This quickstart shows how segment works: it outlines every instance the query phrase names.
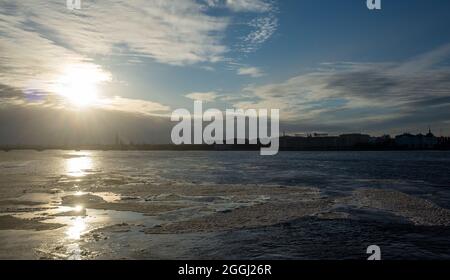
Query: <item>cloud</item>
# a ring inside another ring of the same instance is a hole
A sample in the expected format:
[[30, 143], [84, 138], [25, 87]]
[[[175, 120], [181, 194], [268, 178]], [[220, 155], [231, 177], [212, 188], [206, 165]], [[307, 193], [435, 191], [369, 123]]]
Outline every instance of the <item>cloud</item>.
[[250, 76], [254, 78], [256, 78], [264, 76], [265, 74], [262, 70], [256, 67], [242, 67], [238, 69], [238, 75], [245, 75]]
[[218, 96], [216, 92], [207, 92], [203, 93], [191, 93], [186, 95], [187, 98], [194, 100], [200, 101], [211, 102], [215, 101]]
[[[65, 8], [63, 1], [57, 0], [47, 1], [45, 5], [37, 1], [25, 0], [7, 4], [1, 0], [0, 4], [10, 8], [1, 11], [1, 17], [2, 44], [7, 54], [15, 50], [8, 45], [4, 45], [5, 41], [13, 44], [17, 39], [21, 41], [20, 47], [29, 50], [32, 57], [42, 56], [49, 57], [56, 54], [66, 58], [75, 58], [77, 54], [83, 57], [97, 54], [108, 55], [127, 53], [152, 58], [159, 62], [178, 65], [183, 65], [201, 62], [215, 62], [221, 60], [227, 48], [221, 43], [222, 35], [228, 25], [228, 18], [208, 16], [197, 2], [193, 0], [177, 1], [140, 0], [132, 1], [114, 0], [110, 1], [83, 1], [82, 11], [71, 11]], [[18, 53], [24, 53], [19, 48]]]
[[137, 114], [153, 116], [162, 114], [170, 112], [170, 107], [160, 104], [160, 103], [143, 100], [125, 98], [118, 96], [101, 100], [97, 107], [101, 109], [105, 109], [110, 110], [130, 113]]
[[401, 65], [395, 69], [395, 72], [400, 73], [411, 73], [424, 71], [448, 59], [450, 52], [450, 43], [439, 47], [431, 51], [424, 54], [420, 55], [409, 61]]
[[0, 0], [0, 28], [2, 35], [0, 39], [0, 68], [4, 74], [0, 77], [0, 83], [17, 86], [24, 86], [31, 81], [45, 83], [51, 80], [65, 65], [92, 62], [92, 58], [98, 55], [107, 56], [127, 56], [131, 59], [150, 58], [161, 63], [176, 65], [188, 65], [198, 63], [214, 63], [222, 60], [228, 48], [222, 43], [223, 34], [230, 23], [227, 17], [209, 16], [201, 5], [196, 0], [173, 1], [145, 0], [127, 1], [122, 0], [102, 1], [83, 1], [82, 11], [71, 11], [66, 9], [64, 1], [56, 0], [46, 1], [45, 5], [38, 1], [27, 0], [15, 2]]
[[21, 98], [24, 96], [24, 92], [13, 87], [8, 86], [6, 85], [0, 84], [0, 98]]
[[450, 58], [450, 49], [445, 46], [403, 63], [333, 63], [323, 64], [320, 69], [294, 77], [283, 82], [258, 86], [248, 86], [242, 90], [246, 97], [233, 105], [239, 108], [274, 108], [281, 109], [283, 119], [292, 122], [308, 124], [322, 124], [333, 125], [337, 127], [368, 127], [385, 123], [393, 123], [398, 119], [400, 127], [402, 121], [416, 119], [416, 123], [420, 123], [437, 120], [431, 119], [430, 111], [441, 117], [440, 122], [448, 120], [450, 113], [450, 68], [443, 63]]
[[259, 49], [265, 42], [271, 38], [276, 31], [278, 27], [278, 19], [273, 13], [266, 16], [258, 17], [249, 22], [248, 26], [252, 28], [252, 31], [243, 37], [242, 43], [238, 46], [239, 51], [246, 53], [250, 53], [255, 51]]
[[208, 5], [214, 7], [225, 7], [230, 9], [236, 12], [257, 12], [261, 13], [270, 11], [273, 7], [271, 3], [267, 1], [261, 0], [206, 0]]
[[239, 23], [244, 31], [243, 35], [240, 36], [239, 42], [235, 44], [235, 50], [239, 52], [248, 53], [256, 52], [265, 42], [271, 38], [278, 28], [278, 20], [277, 15], [278, 11], [277, 7], [273, 1], [265, 0], [206, 0], [207, 6], [217, 8], [225, 8], [236, 13], [252, 13], [257, 15], [244, 23]]
[[[68, 10], [63, 0], [47, 0], [44, 6], [41, 2], [32, 0], [14, 1], [0, 0], [0, 72], [0, 84], [12, 87], [19, 91], [45, 92], [47, 94], [55, 94], [51, 90], [69, 65], [89, 65], [114, 78], [114, 74], [97, 62], [94, 58], [104, 58], [119, 57], [134, 63], [147, 59], [152, 59], [160, 63], [183, 66], [198, 64], [211, 71], [211, 64], [224, 61], [229, 49], [224, 40], [227, 28], [232, 24], [233, 17], [229, 15], [218, 16], [210, 14], [210, 9], [225, 8], [232, 13], [268, 13], [274, 8], [270, 2], [261, 0], [232, 0], [224, 1], [208, 0], [204, 1], [192, 0], [139, 0], [83, 1], [81, 10]], [[257, 44], [262, 42], [266, 35], [252, 35], [248, 42]], [[254, 29], [259, 27], [255, 20]], [[262, 34], [266, 32], [256, 32]]]
[[[223, 60], [228, 50], [223, 39], [226, 30], [230, 24], [230, 17], [209, 15], [209, 9], [218, 8], [222, 1], [208, 1], [207, 7], [199, 1], [193, 0], [176, 1], [142, 0], [83, 1], [81, 10], [68, 11], [63, 0], [49, 0], [44, 4], [34, 0], [12, 1], [0, 0], [0, 31], [2, 35], [0, 39], [0, 95], [2, 104], [34, 105], [39, 104], [56, 108], [71, 106], [54, 91], [58, 82], [71, 65], [82, 65], [110, 77], [115, 76], [95, 61], [94, 57], [108, 57], [115, 56], [124, 57], [135, 63], [143, 59], [152, 59], [163, 64], [178, 65], [202, 64], [205, 69], [213, 69], [206, 63], [215, 63]], [[167, 106], [151, 101], [130, 99], [118, 96], [114, 97], [103, 96], [96, 106], [109, 110], [131, 112], [145, 115], [168, 110]], [[271, 5], [264, 1], [254, 0], [224, 1], [222, 6], [233, 12], [243, 12], [260, 13], [269, 10]], [[206, 101], [213, 101], [216, 97], [214, 92], [191, 95]], [[114, 78], [109, 78], [107, 82], [113, 82]], [[248, 75], [259, 75], [255, 72]]]

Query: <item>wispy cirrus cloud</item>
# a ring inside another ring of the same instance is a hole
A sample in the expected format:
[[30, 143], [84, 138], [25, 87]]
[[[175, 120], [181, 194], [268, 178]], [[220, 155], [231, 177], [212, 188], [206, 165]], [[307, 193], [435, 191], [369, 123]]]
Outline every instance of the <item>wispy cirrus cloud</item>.
[[256, 67], [240, 67], [237, 71], [238, 75], [246, 76], [250, 76], [254, 78], [265, 76], [265, 74], [260, 68]]
[[186, 97], [193, 100], [203, 101], [207, 102], [211, 102], [215, 101], [218, 96], [219, 95], [215, 92], [197, 92], [195, 93], [191, 93], [186, 95], [185, 97]]
[[259, 49], [263, 43], [271, 38], [278, 28], [277, 7], [273, 1], [267, 0], [205, 0], [208, 6], [211, 7], [227, 9], [237, 13], [252, 13], [256, 15], [244, 23], [238, 23], [241, 25], [245, 26], [247, 30], [245, 34], [241, 36], [240, 40], [236, 45], [236, 49], [238, 52], [249, 53], [253, 52]]
[[55, 0], [46, 1], [46, 6], [38, 1], [27, 0], [15, 2], [0, 0], [0, 33], [0, 83], [6, 85], [25, 90], [32, 88], [36, 90], [48, 91], [68, 65], [83, 64], [92, 64], [95, 56], [129, 56], [134, 59], [147, 57], [166, 64], [183, 65], [204, 62], [220, 61], [227, 48], [220, 42], [221, 34], [227, 26], [227, 18], [207, 16], [204, 12], [202, 6], [195, 1], [172, 1], [123, 1], [119, 0], [90, 2], [85, 0], [81, 11], [71, 11], [66, 8], [65, 1]]
[[238, 46], [238, 50], [245, 53], [250, 53], [255, 51], [259, 49], [265, 42], [271, 38], [276, 31], [278, 27], [278, 20], [274, 13], [263, 16], [258, 17], [250, 21], [248, 25], [252, 30], [246, 35], [242, 38], [242, 42]]
[[[83, 9], [79, 11], [71, 11], [66, 9], [64, 0], [48, 0], [44, 6], [38, 1], [27, 0], [14, 2], [2, 0], [0, 5], [7, 8], [1, 10], [0, 15], [1, 44], [2, 52], [0, 63], [1, 67], [22, 71], [16, 74], [23, 76], [24, 72], [31, 72], [38, 67], [57, 67], [57, 60], [87, 61], [96, 55], [126, 55], [151, 58], [162, 63], [182, 65], [204, 62], [219, 62], [228, 49], [221, 41], [222, 34], [228, 25], [228, 19], [224, 17], [215, 17], [206, 15], [201, 5], [194, 0], [178, 1], [137, 0], [133, 1], [114, 0], [110, 1], [83, 2]], [[45, 69], [37, 69], [41, 74]], [[42, 60], [49, 63], [41, 64]]]
[[226, 0], [227, 4], [232, 10], [239, 11], [244, 11], [263, 12], [268, 12], [273, 10], [273, 4], [271, 1], [263, 0]]
[[[61, 68], [62, 57], [64, 64], [91, 61], [94, 56], [127, 56], [134, 61], [138, 58], [150, 58], [161, 63], [176, 65], [186, 65], [198, 63], [214, 63], [223, 60], [229, 49], [223, 41], [225, 32], [232, 22], [229, 16], [212, 16], [207, 13], [208, 9], [219, 7], [225, 7], [235, 12], [267, 13], [272, 10], [273, 4], [262, 0], [232, 0], [222, 1], [208, 0], [206, 5], [194, 0], [170, 0], [166, 1], [152, 0], [144, 0], [126, 1], [122, 0], [100, 1], [83, 1], [83, 10], [71, 11], [65, 8], [65, 1], [57, 0], [48, 0], [44, 6], [39, 1], [27, 0], [13, 2], [5, 0], [0, 0], [0, 4], [3, 8], [0, 12], [1, 45], [0, 66], [2, 70], [12, 72], [8, 77], [2, 77], [2, 82], [9, 83], [8, 79], [26, 79], [34, 73], [54, 73]], [[273, 34], [275, 28], [274, 21], [263, 16], [252, 20], [249, 24], [254, 30], [244, 38], [243, 49], [247, 51], [262, 43]], [[42, 80], [48, 80], [47, 76]]]
[[267, 12], [273, 9], [273, 4], [267, 1], [263, 0], [205, 0], [208, 5], [214, 7], [221, 7], [230, 9], [236, 12]]

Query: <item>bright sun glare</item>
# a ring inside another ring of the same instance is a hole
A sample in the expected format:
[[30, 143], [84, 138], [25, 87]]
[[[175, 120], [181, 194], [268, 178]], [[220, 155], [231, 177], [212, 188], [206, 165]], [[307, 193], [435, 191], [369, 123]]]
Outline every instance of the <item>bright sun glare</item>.
[[98, 66], [91, 64], [78, 64], [74, 65], [71, 65], [66, 68], [58, 79], [55, 85], [55, 92], [62, 96], [73, 105], [80, 107], [92, 106], [99, 101], [98, 85], [102, 82], [110, 80], [110, 76], [99, 68]]

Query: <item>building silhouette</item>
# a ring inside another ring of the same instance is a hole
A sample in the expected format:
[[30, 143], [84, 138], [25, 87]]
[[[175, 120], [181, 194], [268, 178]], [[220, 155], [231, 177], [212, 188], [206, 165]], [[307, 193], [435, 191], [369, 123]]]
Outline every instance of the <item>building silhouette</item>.
[[434, 136], [434, 135], [429, 128], [429, 132], [425, 135], [421, 134], [414, 135], [407, 133], [401, 134], [403, 135], [396, 136], [395, 140], [396, 146], [411, 149], [430, 149], [435, 147], [439, 143], [438, 138]]

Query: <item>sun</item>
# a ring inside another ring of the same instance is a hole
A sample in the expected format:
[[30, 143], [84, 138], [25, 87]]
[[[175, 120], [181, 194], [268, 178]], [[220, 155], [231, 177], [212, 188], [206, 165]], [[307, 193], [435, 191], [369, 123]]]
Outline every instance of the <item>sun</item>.
[[110, 80], [110, 75], [102, 70], [99, 66], [87, 63], [85, 64], [75, 64], [66, 67], [55, 83], [55, 92], [71, 104], [77, 107], [85, 107], [92, 106], [99, 102], [99, 98], [98, 85], [103, 82]]

